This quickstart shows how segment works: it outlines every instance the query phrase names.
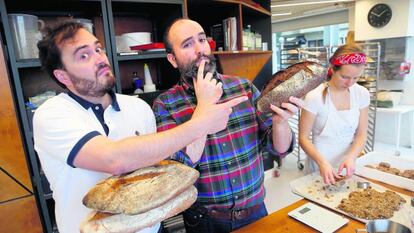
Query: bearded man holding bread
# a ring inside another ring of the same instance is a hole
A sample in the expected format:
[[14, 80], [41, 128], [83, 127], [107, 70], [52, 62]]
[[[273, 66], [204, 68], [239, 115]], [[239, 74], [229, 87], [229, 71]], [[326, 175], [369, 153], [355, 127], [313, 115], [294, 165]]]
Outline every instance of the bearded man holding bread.
[[[193, 86], [198, 102], [190, 119], [179, 127], [160, 133], [155, 133], [156, 129], [155, 117], [149, 105], [138, 98], [114, 93], [112, 89], [116, 81], [101, 42], [84, 28], [82, 24], [72, 21], [66, 21], [57, 24], [48, 30], [47, 34], [38, 44], [40, 61], [46, 72], [61, 86], [68, 91], [48, 100], [36, 110], [33, 121], [34, 133], [34, 145], [46, 176], [50, 183], [56, 205], [55, 210], [58, 229], [60, 233], [70, 233], [79, 232], [80, 224], [91, 211], [82, 204], [82, 200], [86, 193], [99, 182], [110, 176], [126, 173], [155, 164], [187, 145], [204, 138], [206, 134], [213, 134], [225, 128], [233, 107], [241, 102], [246, 101], [247, 97], [242, 97], [218, 104], [215, 96], [221, 92], [221, 86], [207, 76], [197, 76]], [[140, 232], [159, 232], [159, 223], [153, 223]], [[118, 184], [123, 180], [117, 179]]]
[[196, 169], [200, 172], [200, 176], [195, 185], [198, 191], [197, 202], [183, 213], [187, 233], [222, 232], [229, 232], [251, 223], [267, 215], [267, 211], [264, 202], [265, 193], [264, 186], [264, 171], [261, 152], [264, 148], [279, 156], [287, 155], [293, 148], [294, 136], [288, 124], [288, 119], [297, 112], [302, 105], [302, 100], [292, 97], [279, 107], [271, 106], [272, 114], [267, 114], [257, 111], [255, 103], [260, 94], [254, 85], [245, 79], [220, 74], [216, 71], [214, 57], [211, 52], [204, 30], [197, 22], [187, 19], [178, 19], [169, 26], [164, 35], [164, 42], [167, 52], [167, 58], [173, 67], [178, 68], [181, 75], [179, 83], [159, 96], [154, 102], [153, 109], [156, 116], [158, 132], [162, 132], [177, 128], [186, 123], [194, 116], [197, 104], [202, 101], [197, 94], [197, 87], [193, 85], [193, 80], [200, 76], [213, 80], [223, 89], [215, 95], [214, 103], [221, 103], [242, 96], [248, 96], [249, 100], [235, 106], [225, 129], [212, 133], [207, 133], [175, 153], [172, 158]]

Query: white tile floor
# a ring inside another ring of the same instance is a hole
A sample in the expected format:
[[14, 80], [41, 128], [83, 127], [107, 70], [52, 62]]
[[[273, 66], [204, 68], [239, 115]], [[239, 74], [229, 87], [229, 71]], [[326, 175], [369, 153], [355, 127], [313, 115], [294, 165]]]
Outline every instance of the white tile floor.
[[[297, 168], [297, 157], [289, 155], [283, 160], [282, 168], [278, 169], [281, 172], [279, 177], [274, 177], [274, 169], [269, 170], [265, 172], [265, 179], [266, 197], [265, 202], [268, 212], [272, 213], [297, 201], [301, 199], [301, 197], [291, 192], [289, 182], [305, 174]], [[386, 144], [381, 142], [375, 142], [374, 149], [376, 151], [386, 152], [391, 154], [395, 154], [396, 150], [395, 145]], [[414, 160], [414, 151], [409, 148], [403, 147], [399, 147], [400, 156], [403, 158], [410, 159]], [[306, 155], [301, 155], [302, 160]]]

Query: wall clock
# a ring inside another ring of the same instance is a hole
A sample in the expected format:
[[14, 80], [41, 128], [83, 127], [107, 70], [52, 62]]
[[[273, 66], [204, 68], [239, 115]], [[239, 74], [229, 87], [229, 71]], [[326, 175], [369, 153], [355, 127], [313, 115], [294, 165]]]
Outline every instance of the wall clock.
[[369, 10], [368, 17], [368, 23], [372, 26], [376, 28], [380, 28], [383, 27], [388, 24], [391, 19], [392, 15], [392, 11], [390, 6], [386, 4], [376, 4]]

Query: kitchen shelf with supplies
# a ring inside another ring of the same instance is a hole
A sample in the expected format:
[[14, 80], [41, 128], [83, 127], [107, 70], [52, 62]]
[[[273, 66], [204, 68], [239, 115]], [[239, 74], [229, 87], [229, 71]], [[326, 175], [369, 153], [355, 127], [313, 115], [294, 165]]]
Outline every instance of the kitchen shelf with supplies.
[[[56, 21], [56, 19], [71, 18], [89, 21], [96, 21], [94, 30], [99, 40], [105, 44], [109, 44], [109, 34], [103, 33], [108, 31], [107, 25], [102, 23], [106, 17], [106, 4], [102, 1], [47, 1], [42, 4], [34, 1], [12, 0], [0, 0], [1, 31], [4, 32], [11, 77], [11, 83], [15, 96], [15, 100], [20, 120], [20, 125], [23, 136], [23, 143], [32, 183], [34, 194], [42, 225], [44, 232], [57, 232], [54, 213], [54, 203], [48, 181], [44, 175], [35, 151], [33, 145], [32, 119], [33, 113], [32, 109], [26, 105], [32, 98], [46, 91], [63, 92], [62, 88], [55, 84], [41, 68], [36, 45], [41, 36], [43, 24], [47, 25]], [[112, 52], [108, 46], [106, 49], [109, 54]]]
[[156, 53], [140, 53], [142, 54], [134, 53], [126, 54], [122, 55], [122, 54], [117, 56], [117, 60], [119, 61], [134, 60], [139, 60], [157, 58], [166, 58], [167, 56], [168, 55], [164, 52], [158, 52]]
[[[261, 1], [257, 3], [249, 0], [217, 0], [209, 1], [187, 0], [188, 12], [188, 17], [200, 23], [204, 29], [207, 35], [212, 37], [216, 43], [216, 47], [213, 53], [216, 57], [218, 61], [219, 72], [246, 78], [251, 80], [260, 90], [272, 74], [272, 55], [271, 51], [263, 51], [263, 43], [271, 45], [271, 24], [270, 1]], [[249, 41], [255, 41], [255, 47], [243, 48], [248, 38], [244, 36], [247, 27], [251, 34]], [[226, 23], [230, 18], [230, 27], [225, 27]], [[230, 34], [232, 39], [226, 40], [226, 34]], [[214, 12], [214, 14], [206, 14], [206, 12]], [[253, 34], [258, 37], [253, 38]]]
[[163, 35], [169, 23], [175, 19], [180, 18], [184, 16], [184, 0], [179, 0], [171, 1], [167, 0], [155, 1], [129, 1], [116, 0], [112, 1], [107, 1], [108, 9], [108, 13], [109, 31], [111, 39], [112, 57], [114, 72], [117, 78], [117, 92], [125, 94], [131, 94], [135, 91], [133, 73], [136, 73], [139, 78], [143, 80], [144, 74], [144, 65], [148, 64], [153, 81], [158, 90], [164, 90], [170, 87], [178, 81], [178, 76], [176, 70], [167, 62], [165, 50], [159, 49], [155, 51], [145, 51], [131, 50], [131, 47], [143, 44], [158, 43], [163, 42]]

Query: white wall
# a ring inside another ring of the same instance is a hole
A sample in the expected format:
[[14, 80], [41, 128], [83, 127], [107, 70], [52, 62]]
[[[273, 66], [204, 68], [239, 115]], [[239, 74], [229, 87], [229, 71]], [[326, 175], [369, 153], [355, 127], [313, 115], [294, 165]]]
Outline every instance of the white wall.
[[[414, 0], [357, 0], [355, 4], [355, 40], [371, 40], [389, 38], [401, 37], [410, 36], [414, 36], [413, 22], [412, 19], [409, 23], [409, 19], [414, 17], [412, 11], [413, 11], [412, 7], [414, 6]], [[378, 3], [383, 3], [387, 4], [391, 7], [392, 13], [392, 17], [389, 23], [382, 28], [375, 28], [369, 25], [367, 18], [368, 18], [368, 13], [371, 8]]]

